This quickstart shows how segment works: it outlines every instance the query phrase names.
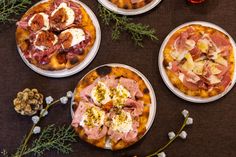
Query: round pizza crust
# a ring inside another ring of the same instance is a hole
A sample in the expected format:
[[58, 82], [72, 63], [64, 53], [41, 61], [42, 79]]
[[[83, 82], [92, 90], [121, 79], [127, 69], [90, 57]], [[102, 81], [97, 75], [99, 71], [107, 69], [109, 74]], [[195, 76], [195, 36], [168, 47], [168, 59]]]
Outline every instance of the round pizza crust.
[[[81, 5], [85, 10], [87, 14], [88, 14], [92, 21], [96, 31], [96, 38], [92, 47], [83, 61], [74, 67], [70, 69], [56, 70], [53, 71], [49, 70], [45, 70], [38, 67], [30, 63], [25, 57], [19, 46], [17, 44], [17, 49], [22, 59], [27, 66], [35, 72], [42, 75], [47, 77], [58, 78], [62, 78], [70, 76], [75, 74], [81, 71], [90, 64], [95, 57], [99, 49], [101, 41], [101, 32], [100, 25], [96, 16], [90, 8], [82, 2], [81, 1], [71, 0]], [[33, 7], [40, 4], [49, 1], [47, 0], [42, 0], [31, 7]]]
[[[187, 101], [197, 103], [206, 103], [215, 101], [221, 98], [227, 94], [234, 86], [236, 81], [236, 45], [234, 40], [233, 39], [225, 30], [218, 26], [214, 24], [208, 22], [200, 21], [192, 21], [194, 22], [189, 22], [181, 25], [176, 28], [170, 32], [163, 42], [160, 49], [159, 54], [158, 62], [159, 68], [160, 73], [163, 80], [167, 87], [177, 96]], [[233, 48], [234, 62], [234, 69], [232, 77], [232, 81], [230, 85], [221, 93], [217, 95], [211, 97], [201, 98], [203, 97], [191, 96], [186, 94], [181, 91], [173, 85], [168, 76], [166, 72], [165, 68], [163, 64], [164, 58], [164, 51], [167, 44], [170, 39], [176, 32], [182, 28], [189, 26], [191, 25], [201, 25], [203, 26], [212, 28], [217, 30], [223, 33], [229, 37], [229, 40]]]
[[[140, 136], [139, 140], [124, 147], [123, 146], [124, 143], [119, 143], [118, 141], [118, 146], [117, 144], [116, 148], [112, 148], [111, 140], [104, 138], [102, 143], [102, 141], [89, 140], [81, 136], [81, 134], [79, 135], [81, 139], [82, 139], [89, 143], [95, 145], [93, 146], [99, 147], [104, 149], [113, 150], [118, 150], [126, 148], [132, 145], [137, 142], [148, 132], [152, 125], [154, 121], [156, 113], [156, 98], [155, 93], [150, 82], [148, 80], [143, 74], [134, 68], [127, 65], [115, 63], [111, 63], [109, 64], [105, 64], [95, 68], [88, 72], [78, 83], [74, 91], [74, 94], [71, 101], [71, 115], [73, 119], [74, 114], [74, 110], [75, 110], [77, 106], [74, 105], [75, 99], [77, 99], [76, 92], [77, 88], [82, 81], [90, 74], [94, 72], [98, 69], [100, 68], [107, 67], [124, 68], [134, 73], [139, 77], [140, 77], [145, 84], [149, 91], [150, 99], [149, 114], [147, 122], [145, 126], [145, 131], [141, 137]], [[77, 131], [79, 130], [76, 130], [77, 134], [78, 133]]]
[[162, 0], [154, 0], [149, 3], [143, 7], [135, 9], [123, 9], [118, 7], [114, 4], [108, 0], [98, 0], [99, 3], [106, 8], [109, 9], [109, 10], [121, 15], [125, 15], [129, 16], [133, 15], [137, 15], [145, 13], [151, 10], [158, 5], [161, 1]]

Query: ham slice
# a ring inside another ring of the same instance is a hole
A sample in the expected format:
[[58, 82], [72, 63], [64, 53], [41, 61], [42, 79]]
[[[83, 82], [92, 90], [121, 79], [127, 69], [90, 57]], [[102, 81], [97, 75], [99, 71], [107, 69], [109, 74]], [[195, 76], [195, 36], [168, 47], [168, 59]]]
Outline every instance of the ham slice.
[[193, 59], [194, 60], [199, 59], [197, 58], [201, 57], [202, 52], [196, 47], [194, 48], [190, 51], [190, 53]]
[[199, 89], [198, 85], [188, 81], [187, 80], [185, 76], [183, 80], [183, 85], [189, 89], [192, 90], [198, 90]]
[[118, 84], [118, 79], [115, 79], [115, 76], [107, 76], [109, 75], [106, 76], [100, 80], [108, 87], [111, 88], [116, 88]]
[[226, 46], [230, 46], [230, 42], [228, 40], [225, 36], [225, 35], [222, 34], [218, 32], [216, 32], [212, 34], [211, 33], [210, 37], [212, 41], [213, 41], [218, 48], [221, 48]]
[[223, 65], [219, 64], [218, 63], [217, 68], [222, 72], [216, 76], [220, 79], [222, 79], [227, 72], [228, 72], [229, 68], [230, 67], [226, 67]]
[[130, 110], [133, 117], [134, 116], [138, 116], [142, 114], [144, 107], [144, 106], [143, 102], [139, 101], [135, 101], [131, 99], [127, 99], [125, 103], [125, 110]]
[[28, 22], [24, 21], [18, 21], [16, 24], [17, 26], [23, 29], [27, 29], [28, 25]]
[[101, 126], [97, 127], [99, 126], [91, 127], [89, 127], [85, 126], [84, 128], [85, 132], [88, 137], [88, 139], [90, 139], [97, 140], [102, 138], [107, 134], [107, 130], [108, 130], [106, 126], [102, 125], [104, 126], [99, 127]]
[[100, 79], [99, 78], [97, 79], [91, 84], [85, 88], [80, 92], [80, 95], [81, 99], [88, 101], [90, 101], [90, 95], [92, 90], [97, 84], [97, 83]]
[[217, 86], [221, 86], [225, 88], [229, 86], [231, 82], [231, 78], [229, 72], [227, 72], [224, 76], [222, 80]]
[[139, 86], [137, 82], [131, 79], [129, 79], [121, 77], [119, 80], [119, 83], [123, 86], [130, 92], [132, 99], [135, 99], [135, 97], [143, 97], [143, 95], [139, 88]]
[[[136, 141], [137, 139], [138, 132], [139, 122], [137, 120], [133, 119], [132, 128], [132, 130], [128, 131], [130, 132], [124, 133], [120, 132], [112, 129], [112, 127], [109, 127], [109, 129], [107, 133], [114, 142], [117, 142], [122, 139], [123, 140], [129, 143], [132, 142]], [[111, 113], [111, 117], [111, 119], [113, 115], [114, 116], [116, 115]]]
[[192, 27], [189, 28], [185, 31], [180, 34], [180, 35], [176, 40], [174, 46], [177, 51], [181, 52], [185, 50], [186, 50], [186, 41], [190, 38], [191, 34], [192, 36], [194, 31]]
[[95, 106], [91, 103], [86, 102], [82, 101], [81, 100], [76, 110], [72, 119], [72, 124], [70, 124], [74, 127], [78, 127], [82, 118], [82, 117], [88, 108]]

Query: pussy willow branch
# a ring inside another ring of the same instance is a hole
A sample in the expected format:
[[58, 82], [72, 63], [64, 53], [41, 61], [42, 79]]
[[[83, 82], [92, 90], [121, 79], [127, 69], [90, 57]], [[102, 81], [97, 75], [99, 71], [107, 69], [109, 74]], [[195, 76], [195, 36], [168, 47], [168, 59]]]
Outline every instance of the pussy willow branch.
[[[40, 112], [39, 120], [37, 124], [33, 124], [32, 128], [31, 129], [28, 134], [24, 140], [22, 147], [19, 151], [20, 151], [19, 155], [16, 157], [21, 157], [26, 149], [27, 143], [28, 145], [29, 140], [31, 137], [33, 133], [33, 130], [35, 127], [39, 122], [42, 118], [46, 111], [48, 111], [49, 108], [53, 105], [59, 102], [61, 100], [59, 99], [55, 101], [50, 104], [47, 105], [45, 109], [41, 114]], [[18, 154], [18, 150], [17, 153], [15, 154]]]
[[159, 149], [155, 152], [145, 157], [151, 157], [156, 156], [165, 149], [172, 143], [173, 143], [174, 140], [178, 137], [179, 137], [180, 133], [182, 132], [186, 125], [187, 119], [188, 121], [189, 114], [187, 114], [183, 123], [181, 127], [177, 133], [174, 138], [173, 138], [165, 145]]

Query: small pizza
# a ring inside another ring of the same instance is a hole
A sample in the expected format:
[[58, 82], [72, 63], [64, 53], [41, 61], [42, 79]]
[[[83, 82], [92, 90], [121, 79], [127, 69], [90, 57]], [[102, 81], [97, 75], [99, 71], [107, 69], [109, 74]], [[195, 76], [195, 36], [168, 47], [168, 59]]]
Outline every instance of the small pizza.
[[150, 3], [152, 0], [110, 0], [113, 4], [117, 5], [117, 7], [124, 9], [136, 9], [141, 8]]
[[42, 69], [49, 70], [56, 70], [69, 69], [74, 67], [82, 62], [85, 58], [94, 44], [96, 37], [96, 31], [92, 21], [84, 8], [77, 2], [73, 0], [49, 0], [38, 3], [34, 6], [28, 10], [17, 24], [16, 37], [17, 44], [23, 55], [30, 63]]
[[103, 66], [87, 74], [78, 84], [75, 90], [73, 110], [74, 114], [72, 122], [72, 125], [79, 136], [86, 141], [98, 147], [105, 148], [110, 148], [113, 150], [117, 150], [125, 148], [138, 141], [146, 132], [146, 127], [149, 116], [149, 112], [151, 101], [149, 90], [142, 78], [132, 71], [122, 67]]
[[196, 24], [192, 24], [184, 27], [178, 30], [171, 36], [164, 49], [164, 60], [163, 64], [166, 72], [170, 80], [174, 86], [184, 93], [190, 96], [195, 96], [203, 98], [208, 98], [219, 94], [225, 91], [228, 86], [232, 83], [234, 72], [234, 53], [233, 46], [231, 42], [229, 37], [224, 33], [216, 29]]

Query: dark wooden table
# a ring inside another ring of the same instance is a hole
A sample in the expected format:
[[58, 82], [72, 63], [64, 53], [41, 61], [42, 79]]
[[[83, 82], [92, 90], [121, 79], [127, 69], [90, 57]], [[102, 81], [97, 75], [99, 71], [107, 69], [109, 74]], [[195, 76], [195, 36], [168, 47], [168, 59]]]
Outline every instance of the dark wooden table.
[[[194, 125], [187, 128], [188, 135], [187, 140], [178, 140], [167, 149], [165, 151], [169, 157], [236, 157], [236, 88], [235, 88], [223, 98], [215, 102], [207, 104], [195, 104], [184, 101], [174, 95], [164, 84], [159, 73], [157, 64], [158, 58], [158, 52], [162, 42], [169, 32], [177, 26], [186, 22], [197, 20], [209, 21], [223, 27], [236, 40], [236, 0], [207, 0], [206, 4], [200, 5], [190, 6], [186, 4], [185, 0], [163, 0], [158, 6], [148, 13], [134, 17], [134, 21], [148, 24], [156, 29], [160, 41], [154, 42], [147, 40], [144, 41], [145, 48], [135, 47], [127, 34], [123, 34], [120, 40], [115, 42], [111, 40], [111, 28], [104, 26], [101, 22], [102, 36], [102, 42], [98, 54], [91, 64], [81, 72], [71, 77], [60, 79], [47, 78], [34, 72], [24, 64], [16, 49], [15, 36], [15, 24], [1, 25], [0, 28], [0, 130], [0, 148], [6, 148], [11, 152], [15, 151], [25, 133], [28, 131], [32, 124], [31, 119], [27, 117], [20, 116], [14, 111], [12, 101], [18, 91], [20, 91], [27, 87], [32, 88], [37, 88], [46, 96], [50, 95], [56, 98], [59, 97], [69, 90], [73, 90], [79, 80], [90, 70], [102, 64], [109, 63], [123, 63], [134, 67], [141, 71], [151, 82], [155, 90], [157, 98], [157, 114], [153, 126], [144, 138], [136, 144], [127, 149], [115, 152], [96, 148], [80, 140], [73, 145], [74, 152], [67, 156], [76, 157], [109, 157], [114, 156], [119, 157], [136, 155], [140, 156], [144, 156], [154, 151], [168, 141], [167, 133], [172, 130], [176, 131], [180, 126], [183, 120], [180, 112], [184, 109], [189, 110], [191, 115], [194, 119]], [[70, 124], [71, 120], [70, 111], [70, 104], [66, 105], [59, 105], [51, 110], [47, 118], [42, 122], [42, 126], [54, 123], [59, 125], [64, 124]], [[97, 7], [98, 3], [94, 0], [81, 0], [85, 3], [98, 15]], [[48, 152], [43, 156], [64, 156], [59, 155], [54, 152]]]

